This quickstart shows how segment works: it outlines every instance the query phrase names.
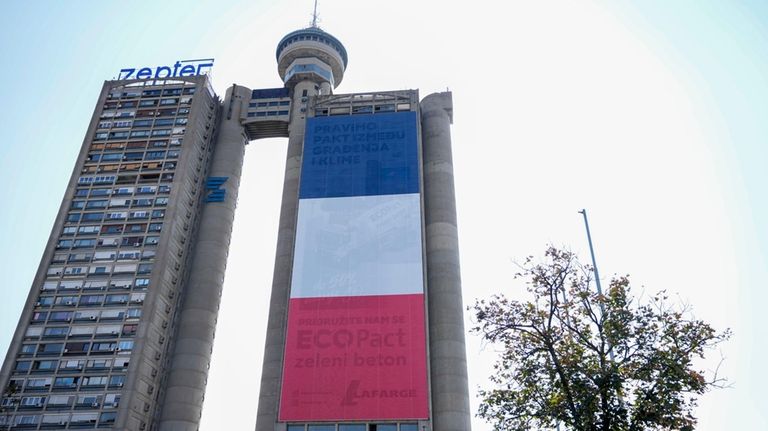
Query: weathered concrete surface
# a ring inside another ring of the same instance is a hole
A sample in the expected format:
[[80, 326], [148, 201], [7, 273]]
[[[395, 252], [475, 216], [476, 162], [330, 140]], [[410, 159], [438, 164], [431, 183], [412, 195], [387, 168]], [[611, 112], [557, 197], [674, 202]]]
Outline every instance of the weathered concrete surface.
[[432, 429], [436, 431], [471, 431], [465, 340], [459, 258], [450, 128], [452, 120], [452, 96], [450, 92], [430, 94], [421, 101], [421, 113], [424, 189], [428, 310], [429, 314], [429, 335], [432, 405]]

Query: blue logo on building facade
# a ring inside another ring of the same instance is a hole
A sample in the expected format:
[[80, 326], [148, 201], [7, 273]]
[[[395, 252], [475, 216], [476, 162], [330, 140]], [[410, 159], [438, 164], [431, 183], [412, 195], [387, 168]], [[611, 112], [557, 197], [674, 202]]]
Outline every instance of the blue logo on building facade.
[[219, 202], [224, 202], [226, 195], [226, 190], [222, 188], [224, 184], [228, 179], [228, 177], [209, 177], [206, 182], [206, 189], [208, 192], [206, 196], [206, 203]]
[[213, 67], [214, 59], [208, 59], [184, 60], [177, 61], [171, 66], [158, 66], [154, 68], [147, 67], [139, 68], [127, 68], [121, 69], [117, 79], [121, 80], [128, 79], [157, 79], [179, 77], [185, 77], [205, 74], [210, 72], [211, 68]]

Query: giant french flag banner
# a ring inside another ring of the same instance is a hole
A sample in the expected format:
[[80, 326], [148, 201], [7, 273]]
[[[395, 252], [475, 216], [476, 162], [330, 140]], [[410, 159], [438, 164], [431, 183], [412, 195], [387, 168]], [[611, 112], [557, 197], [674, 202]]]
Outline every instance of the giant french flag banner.
[[420, 179], [416, 112], [309, 118], [307, 122], [303, 154], [297, 223], [279, 416], [280, 421], [327, 421], [428, 418], [428, 403]]

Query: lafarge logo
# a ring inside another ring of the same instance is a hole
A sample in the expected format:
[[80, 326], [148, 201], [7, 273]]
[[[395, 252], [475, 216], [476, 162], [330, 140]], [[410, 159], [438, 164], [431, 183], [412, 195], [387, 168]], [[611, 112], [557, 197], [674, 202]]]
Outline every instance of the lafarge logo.
[[342, 401], [342, 405], [347, 406], [352, 406], [357, 405], [359, 399], [369, 399], [374, 398], [378, 399], [389, 398], [416, 398], [417, 394], [415, 390], [411, 389], [394, 389], [388, 388], [360, 389], [360, 380], [351, 380], [347, 387], [346, 392]]
[[213, 66], [214, 59], [208, 59], [182, 60], [176, 62], [171, 66], [158, 66], [154, 68], [147, 67], [137, 68], [127, 68], [121, 69], [117, 80], [136, 79], [156, 79], [194, 76], [209, 73]]

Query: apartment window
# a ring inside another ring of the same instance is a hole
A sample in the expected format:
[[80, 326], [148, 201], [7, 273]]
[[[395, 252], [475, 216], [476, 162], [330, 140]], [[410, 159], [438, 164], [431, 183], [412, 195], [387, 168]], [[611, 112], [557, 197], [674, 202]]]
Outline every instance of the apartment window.
[[325, 424], [309, 424], [307, 428], [307, 431], [335, 431], [335, 425]]
[[72, 343], [67, 343], [65, 347], [64, 353], [71, 355], [78, 355], [87, 353], [90, 345], [90, 343], [84, 342], [76, 342]]
[[64, 347], [64, 343], [49, 343], [47, 344], [41, 344], [38, 346], [37, 355], [57, 355], [63, 352]]
[[70, 337], [88, 337], [92, 336], [94, 332], [94, 328], [91, 326], [72, 326], [70, 333]]
[[80, 305], [83, 306], [90, 306], [99, 305], [103, 302], [104, 298], [104, 295], [84, 295], [80, 297]]
[[108, 336], [116, 336], [120, 334], [121, 327], [118, 325], [99, 325], [96, 330], [96, 335], [101, 337]]
[[130, 204], [131, 200], [129, 199], [121, 198], [117, 198], [119, 199], [111, 199], [110, 202], [109, 206], [112, 207], [126, 207]]
[[142, 264], [138, 265], [138, 271], [136, 271], [140, 274], [147, 274], [151, 272], [153, 267], [153, 265], [151, 264]]
[[105, 275], [110, 273], [112, 269], [112, 265], [105, 265], [101, 266], [92, 266], [89, 271], [90, 276], [91, 275]]
[[138, 288], [145, 288], [149, 287], [150, 281], [150, 279], [146, 278], [137, 278], [135, 282], [135, 286]]
[[127, 218], [128, 214], [127, 212], [109, 212], [111, 213], [107, 213], [107, 218], [110, 220], [118, 220]]
[[64, 227], [62, 231], [62, 235], [73, 235], [77, 232], [77, 228], [73, 226], [67, 226], [69, 227]]
[[26, 372], [30, 370], [32, 362], [28, 361], [17, 361], [14, 368], [14, 371], [19, 372]]
[[153, 210], [151, 214], [153, 219], [159, 218], [163, 218], [165, 214], [165, 210]]
[[63, 263], [67, 262], [68, 253], [55, 253], [51, 261], [53, 263]]
[[79, 227], [78, 232], [80, 234], [95, 234], [99, 233], [100, 229], [100, 227], [96, 225], [91, 225], [87, 226], [83, 226]]
[[62, 338], [67, 336], [69, 333], [69, 327], [49, 327], [45, 329], [43, 335], [46, 337], [58, 337]]
[[116, 188], [113, 193], [113, 194], [117, 195], [121, 195], [132, 194], [134, 190], [134, 187], [119, 187], [121, 188]]
[[118, 344], [119, 349], [122, 351], [131, 351], [134, 345], [134, 341], [130, 341], [126, 340], [128, 341], [120, 341]]
[[91, 209], [106, 208], [107, 206], [108, 201], [106, 200], [91, 200], [93, 201], [88, 201], [86, 205], [86, 209]]
[[85, 221], [102, 221], [104, 216], [104, 213], [100, 212], [95, 212], [97, 213], [87, 213], [83, 214], [82, 220]]
[[108, 380], [108, 376], [87, 376], [82, 379], [81, 387], [90, 386], [88, 387], [102, 386], [102, 387], [106, 385]]
[[107, 282], [103, 280], [98, 280], [94, 281], [87, 281], [84, 286], [84, 289], [89, 290], [102, 290], [106, 288], [107, 284]]
[[74, 426], [86, 426], [92, 427], [96, 422], [98, 417], [98, 413], [75, 413], [71, 415], [70, 426], [71, 429]]
[[65, 290], [78, 290], [82, 288], [83, 282], [82, 280], [72, 280], [66, 281], [66, 280], [61, 282], [59, 288]]
[[169, 200], [169, 198], [167, 197], [160, 197], [155, 199], [155, 205], [160, 206], [164, 206], [168, 204]]
[[125, 376], [119, 375], [114, 375], [116, 376], [111, 376], [109, 380], [109, 387], [122, 387], [124, 384], [125, 380]]
[[[95, 321], [98, 317], [100, 312], [96, 311], [79, 311], [74, 314], [74, 319], [79, 321], [88, 320]], [[84, 327], [76, 326], [78, 327], [73, 327], [73, 332], [75, 328], [86, 328]]]
[[96, 240], [94, 239], [78, 239], [74, 241], [73, 247], [76, 248], [94, 247], [96, 244]]
[[76, 388], [79, 381], [81, 377], [57, 377], [54, 381], [53, 387], [58, 389], [65, 388]]
[[129, 319], [136, 319], [140, 318], [142, 314], [142, 310], [139, 308], [131, 308], [127, 310], [126, 314], [126, 318]]
[[98, 359], [96, 360], [89, 360], [86, 365], [87, 369], [92, 370], [100, 370], [109, 369], [112, 365], [112, 359]]
[[30, 355], [35, 353], [37, 346], [36, 344], [23, 344], [20, 350], [20, 354], [23, 355]]
[[101, 316], [102, 320], [122, 320], [125, 313], [123, 310], [117, 310], [113, 309], [111, 310], [105, 310], [103, 311]]
[[47, 377], [45, 378], [32, 378], [27, 380], [25, 389], [30, 390], [28, 389], [38, 390], [50, 387], [53, 378]]
[[71, 267], [66, 267], [64, 271], [64, 275], [77, 275], [84, 274], [86, 271], [86, 267], [75, 267], [69, 266]]
[[114, 279], [110, 281], [110, 287], [112, 288], [116, 288], [129, 289], [132, 285], [132, 280], [130, 279]]
[[32, 323], [38, 323], [43, 322], [46, 320], [48, 316], [48, 312], [34, 312], [32, 315]]
[[150, 223], [149, 226], [149, 232], [160, 232], [162, 229], [163, 223]]
[[51, 395], [48, 399], [48, 407], [55, 407], [59, 408], [66, 407], [70, 406], [72, 403], [73, 397], [69, 395]]
[[137, 251], [120, 251], [118, 255], [118, 260], [136, 260], [140, 259], [141, 252]]
[[137, 199], [133, 200], [133, 206], [151, 206], [152, 204], [152, 199]]
[[29, 327], [25, 333], [25, 338], [36, 338], [43, 334], [42, 333], [43, 328], [39, 327], [31, 326], [33, 327]]
[[91, 347], [91, 353], [107, 353], [115, 351], [117, 348], [117, 343], [111, 342], [107, 342], [105, 343], [94, 343]]
[[74, 313], [70, 312], [60, 312], [56, 311], [58, 312], [51, 312], [49, 317], [49, 321], [51, 322], [58, 321], [70, 321]]
[[25, 427], [30, 427], [35, 428], [39, 423], [40, 419], [40, 415], [20, 415], [15, 417], [15, 425], [20, 428]]
[[115, 421], [117, 416], [117, 412], [104, 412], [100, 414], [99, 421], [99, 425], [102, 426], [106, 426], [114, 424]]
[[56, 247], [58, 249], [67, 248], [71, 248], [73, 244], [73, 240], [59, 240]]
[[54, 299], [54, 297], [50, 296], [42, 296], [38, 298], [36, 305], [37, 306], [49, 306], [53, 305]]
[[59, 371], [66, 371], [70, 372], [82, 370], [84, 364], [84, 360], [62, 360], [59, 365]]
[[47, 414], [42, 417], [41, 426], [44, 429], [55, 426], [59, 425], [64, 427], [69, 421], [69, 414]]
[[149, 213], [146, 211], [134, 211], [130, 213], [130, 218], [133, 219], [145, 219], [149, 217]]
[[122, 328], [122, 335], [125, 336], [132, 336], [136, 334], [138, 326], [137, 324], [132, 324], [130, 325], [124, 325]]
[[370, 424], [369, 427], [369, 431], [397, 431], [397, 425], [395, 424]]
[[157, 104], [157, 100], [143, 100], [139, 103], [139, 107], [149, 107], [156, 106]]
[[66, 220], [68, 222], [77, 222], [80, 220], [81, 214], [79, 213], [68, 213]]
[[104, 407], [114, 407], [112, 408], [118, 407], [120, 399], [120, 394], [107, 394], [104, 399]]
[[124, 304], [128, 302], [128, 295], [122, 295], [115, 294], [111, 295], [107, 295], [106, 298], [106, 304]]

